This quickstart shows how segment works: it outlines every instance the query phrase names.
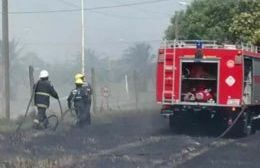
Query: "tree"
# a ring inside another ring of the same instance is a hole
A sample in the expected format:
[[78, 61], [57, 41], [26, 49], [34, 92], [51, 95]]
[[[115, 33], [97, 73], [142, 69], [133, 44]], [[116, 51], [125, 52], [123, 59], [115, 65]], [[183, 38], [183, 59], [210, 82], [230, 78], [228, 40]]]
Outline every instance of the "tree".
[[253, 43], [257, 45], [258, 46], [260, 46], [260, 29], [259, 29], [255, 31], [255, 34], [252, 39]]
[[[43, 67], [44, 63], [41, 59], [38, 58], [36, 54], [30, 52], [26, 54], [23, 55], [23, 49], [17, 41], [13, 39], [9, 44], [10, 64], [10, 96], [11, 100], [15, 100], [17, 96], [19, 93], [17, 92], [25, 92], [24, 88], [28, 88], [29, 83], [28, 76], [28, 69], [29, 65], [31, 65], [35, 66], [36, 64]], [[1, 40], [0, 43], [1, 45]], [[2, 61], [2, 56], [1, 59]]]
[[[166, 39], [175, 39], [175, 33], [176, 23], [178, 28], [179, 36], [182, 39], [193, 39], [216, 40], [221, 42], [225, 41], [232, 42], [239, 42], [244, 39], [247, 42], [252, 42], [256, 43], [259, 39], [255, 39], [259, 28], [259, 22], [260, 0], [206, 0], [195, 0], [186, 10], [179, 13], [175, 13], [171, 20], [171, 24], [166, 31]], [[177, 18], [178, 22], [176, 22]]]
[[[21, 54], [22, 48], [19, 48], [19, 45], [17, 41], [13, 40], [10, 42], [9, 43], [9, 56], [10, 62], [9, 60], [10, 67], [9, 65], [10, 71], [9, 70], [10, 74], [10, 96], [11, 100], [14, 100], [16, 97], [16, 92], [18, 88], [17, 83], [19, 83], [24, 80], [20, 80], [23, 79], [25, 79], [21, 77], [24, 71], [23, 67], [22, 66], [20, 60], [19, 62], [19, 57]], [[2, 50], [2, 41], [0, 41], [0, 47]], [[3, 57], [2, 55], [1, 56], [1, 62], [2, 64]], [[2, 54], [2, 53], [0, 49], [1, 54]]]
[[19, 58], [20, 62], [22, 63], [24, 67], [29, 67], [31, 65], [36, 68], [40, 69], [47, 68], [50, 66], [40, 58], [38, 56], [35, 52], [29, 52], [25, 54], [20, 57]]
[[132, 46], [129, 47], [125, 52], [123, 56], [123, 58], [127, 64], [129, 70], [131, 70], [135, 69], [139, 72], [143, 71], [144, 68], [151, 63], [151, 62], [154, 57], [151, 53], [151, 47], [149, 44], [141, 42], [142, 43], [137, 43]]
[[151, 47], [150, 45], [146, 43], [140, 42], [141, 43], [137, 43], [130, 47], [126, 50], [123, 56], [123, 64], [125, 67], [126, 73], [127, 73], [131, 76], [132, 76], [134, 69], [137, 73], [137, 76], [141, 79], [139, 85], [139, 89], [143, 91], [145, 91], [147, 88], [147, 82], [148, 82], [147, 78], [151, 77], [152, 64], [152, 60], [153, 60], [155, 56], [151, 54]]
[[[74, 88], [74, 76], [76, 73], [80, 73], [82, 69], [81, 68], [82, 64], [81, 63], [81, 56], [78, 52], [77, 54], [73, 55], [67, 60], [65, 60], [61, 62], [53, 64], [49, 66], [49, 70], [52, 75], [51, 78], [56, 80], [52, 81], [55, 85], [60, 87], [60, 90], [70, 90], [73, 86]], [[102, 73], [106, 70], [104, 70], [105, 64], [96, 53], [94, 50], [86, 50], [85, 53], [86, 53], [85, 64], [85, 74], [87, 75], [88, 81], [91, 81], [90, 76], [91, 68], [97, 68], [96, 73], [98, 80], [102, 81], [103, 80], [107, 77], [105, 73]]]
[[233, 21], [229, 29], [230, 31], [237, 41], [251, 42], [260, 45], [260, 39], [259, 35], [260, 29], [260, 0], [256, 1], [250, 1], [243, 0], [245, 1], [240, 1], [237, 11], [241, 12], [240, 13], [234, 16], [232, 20]]

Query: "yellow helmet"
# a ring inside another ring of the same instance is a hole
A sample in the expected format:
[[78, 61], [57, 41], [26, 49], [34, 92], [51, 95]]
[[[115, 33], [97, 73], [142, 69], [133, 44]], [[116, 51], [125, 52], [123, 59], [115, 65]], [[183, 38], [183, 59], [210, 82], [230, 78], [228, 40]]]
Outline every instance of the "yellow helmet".
[[77, 73], [75, 76], [75, 80], [81, 78], [85, 77], [84, 76], [82, 73]]
[[79, 78], [75, 80], [75, 84], [83, 84], [84, 83], [82, 79]]
[[80, 79], [84, 81], [85, 80], [85, 76], [81, 73], [77, 73], [75, 76], [75, 81], [78, 79]]

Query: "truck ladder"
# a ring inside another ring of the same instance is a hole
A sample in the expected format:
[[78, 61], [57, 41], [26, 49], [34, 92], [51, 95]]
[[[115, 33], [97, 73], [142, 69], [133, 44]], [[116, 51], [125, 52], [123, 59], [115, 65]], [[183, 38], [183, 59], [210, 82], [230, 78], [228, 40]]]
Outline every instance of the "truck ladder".
[[[163, 100], [163, 104], [173, 104], [174, 102], [175, 95], [174, 94], [174, 90], [175, 72], [175, 55], [176, 49], [175, 51], [175, 46], [171, 49], [168, 49], [167, 44], [167, 42], [166, 41], [164, 48], [164, 54], [163, 79], [163, 97], [162, 95]], [[168, 51], [170, 50], [170, 52]]]

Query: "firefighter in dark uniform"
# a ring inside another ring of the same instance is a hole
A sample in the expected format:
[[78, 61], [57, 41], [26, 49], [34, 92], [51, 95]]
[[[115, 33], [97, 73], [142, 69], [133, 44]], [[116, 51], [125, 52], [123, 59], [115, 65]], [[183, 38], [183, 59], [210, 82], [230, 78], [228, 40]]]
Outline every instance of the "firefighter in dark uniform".
[[76, 126], [81, 128], [88, 124], [88, 102], [88, 92], [87, 92], [85, 87], [83, 87], [84, 82], [83, 81], [82, 79], [78, 78], [75, 82], [76, 88], [72, 90], [67, 100], [68, 104], [68, 108], [71, 109], [72, 103], [73, 101], [73, 105], [75, 109], [76, 115]]
[[33, 122], [34, 122], [34, 127], [37, 128], [41, 128], [42, 126], [45, 128], [47, 128], [48, 124], [48, 120], [46, 115], [46, 111], [49, 106], [50, 102], [50, 96], [55, 97], [53, 98], [57, 99], [59, 98], [57, 93], [56, 91], [49, 80], [48, 81], [49, 76], [48, 71], [44, 70], [43, 69], [40, 73], [39, 80], [34, 86], [34, 92], [35, 90], [34, 98], [34, 102], [37, 109], [38, 110], [37, 117]]
[[92, 88], [90, 84], [86, 81], [86, 79], [85, 75], [81, 74], [83, 73], [79, 73], [75, 75], [75, 82], [77, 79], [81, 79], [84, 82], [82, 87], [84, 88], [87, 95], [86, 113], [87, 113], [86, 124], [89, 125], [91, 124], [91, 113], [90, 115], [91, 104]]

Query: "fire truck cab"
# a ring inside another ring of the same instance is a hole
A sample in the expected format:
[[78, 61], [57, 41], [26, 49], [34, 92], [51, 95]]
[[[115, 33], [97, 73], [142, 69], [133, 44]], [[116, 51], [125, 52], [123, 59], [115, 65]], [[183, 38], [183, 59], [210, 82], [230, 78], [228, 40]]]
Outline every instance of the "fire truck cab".
[[197, 41], [193, 40], [179, 41], [164, 41], [159, 50], [157, 65], [157, 87], [156, 98], [158, 103], [162, 105], [161, 114], [169, 118], [170, 127], [177, 131], [188, 126], [188, 122], [199, 117], [199, 122], [210, 121], [214, 122], [216, 127], [220, 126], [226, 128], [234, 122], [234, 120], [241, 110], [245, 107], [243, 113], [236, 124], [235, 130], [246, 135], [255, 132], [254, 121], [260, 113], [260, 57], [259, 48], [251, 45], [236, 45], [218, 44], [214, 41]]

